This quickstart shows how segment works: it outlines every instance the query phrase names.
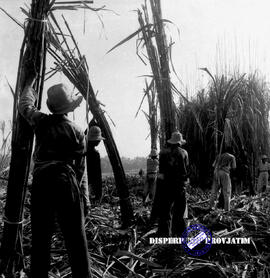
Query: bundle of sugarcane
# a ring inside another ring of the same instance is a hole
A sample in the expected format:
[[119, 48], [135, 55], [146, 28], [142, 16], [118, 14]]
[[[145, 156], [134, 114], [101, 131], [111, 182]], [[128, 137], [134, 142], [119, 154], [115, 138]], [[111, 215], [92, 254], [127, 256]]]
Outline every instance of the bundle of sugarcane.
[[8, 181], [4, 220], [4, 228], [1, 248], [2, 256], [0, 273], [4, 272], [13, 275], [15, 269], [24, 267], [22, 259], [23, 255], [22, 250], [21, 234], [22, 224], [23, 206], [26, 186], [27, 184], [33, 140], [33, 131], [27, 122], [18, 114], [17, 107], [17, 101], [21, 92], [28, 80], [36, 76], [34, 85], [40, 100], [42, 90], [45, 65], [46, 48], [45, 27], [48, 13], [53, 2], [49, 0], [41, 1], [33, 0], [27, 26], [25, 32], [25, 36], [22, 44], [18, 69], [17, 81], [14, 100], [13, 122], [12, 141], [11, 157], [9, 177]]
[[171, 134], [176, 128], [176, 122], [175, 107], [173, 99], [171, 82], [170, 79], [169, 54], [169, 49], [166, 36], [164, 29], [164, 23], [162, 16], [160, 0], [156, 1], [150, 0], [151, 9], [153, 18], [153, 23], [150, 23], [149, 14], [147, 7], [147, 5], [142, 5], [143, 13], [138, 9], [138, 18], [142, 33], [141, 39], [146, 48], [148, 57], [150, 63], [157, 92], [160, 110], [161, 130], [161, 145], [163, 146], [166, 141], [170, 138]]
[[52, 20], [49, 25], [49, 32], [47, 33], [51, 47], [48, 52], [54, 57], [56, 66], [54, 73], [61, 70], [64, 74], [83, 96], [91, 112], [101, 129], [106, 140], [104, 142], [114, 173], [116, 186], [117, 187], [120, 203], [122, 226], [126, 227], [131, 224], [133, 217], [133, 210], [129, 198], [129, 194], [124, 171], [118, 151], [109, 125], [99, 102], [96, 97], [96, 95], [89, 79], [89, 69], [85, 58], [81, 53], [75, 39], [67, 22], [64, 17], [63, 17], [66, 28], [69, 35], [68, 37], [64, 34], [61, 28], [53, 14], [50, 15]]
[[[138, 20], [141, 27], [136, 31], [110, 49], [108, 53], [137, 35], [139, 35], [137, 42], [137, 54], [145, 65], [146, 63], [141, 56], [144, 56], [149, 62], [152, 71], [152, 75], [148, 75], [148, 77], [152, 77], [157, 93], [160, 112], [160, 141], [161, 146], [164, 146], [166, 142], [170, 137], [172, 132], [176, 130], [177, 127], [176, 122], [176, 109], [173, 98], [173, 92], [180, 93], [172, 83], [170, 77], [170, 64], [171, 58], [170, 53], [171, 49], [171, 45], [168, 44], [164, 28], [164, 24], [171, 21], [162, 18], [162, 16], [160, 0], [149, 0], [152, 13], [152, 22], [150, 19], [150, 14], [145, 0], [145, 5], [142, 5], [142, 11], [138, 9]], [[148, 53], [140, 55], [139, 50], [140, 47]]]

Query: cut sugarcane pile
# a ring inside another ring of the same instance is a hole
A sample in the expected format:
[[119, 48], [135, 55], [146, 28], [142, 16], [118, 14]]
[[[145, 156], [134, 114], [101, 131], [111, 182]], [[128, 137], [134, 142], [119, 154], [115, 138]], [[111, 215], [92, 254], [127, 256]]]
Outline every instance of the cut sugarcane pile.
[[[250, 238], [250, 244], [241, 245], [231, 244], [213, 244], [209, 252], [201, 257], [193, 257], [185, 253], [181, 245], [149, 245], [149, 237], [154, 235], [155, 229], [149, 226], [149, 208], [142, 206], [140, 192], [139, 180], [133, 177], [129, 177], [130, 188], [132, 193], [132, 198], [136, 219], [134, 226], [127, 230], [118, 229], [119, 212], [118, 199], [114, 190], [113, 179], [109, 178], [104, 181], [105, 191], [103, 202], [98, 205], [93, 205], [90, 215], [86, 220], [86, 227], [93, 277], [197, 277], [201, 274], [208, 274], [212, 277], [267, 277], [270, 272], [270, 194], [266, 193], [261, 196], [250, 196], [243, 195], [233, 197], [231, 212], [225, 212], [220, 209], [210, 211], [207, 207], [209, 194], [197, 189], [188, 190], [189, 210], [189, 224], [201, 223], [211, 230], [213, 237], [228, 238], [234, 238], [241, 237]], [[52, 238], [52, 262], [51, 277], [71, 277], [71, 273], [61, 234], [58, 230]], [[29, 269], [29, 255], [31, 240], [31, 234], [29, 214], [29, 195], [26, 199], [26, 208], [24, 216], [24, 249], [26, 265]], [[5, 194], [1, 198], [1, 209], [5, 201]]]

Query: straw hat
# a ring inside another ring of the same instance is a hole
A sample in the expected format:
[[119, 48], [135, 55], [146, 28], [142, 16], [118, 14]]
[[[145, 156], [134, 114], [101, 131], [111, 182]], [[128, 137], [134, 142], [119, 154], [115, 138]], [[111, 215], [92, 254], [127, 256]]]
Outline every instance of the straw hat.
[[169, 143], [172, 144], [178, 144], [182, 145], [186, 143], [186, 140], [184, 140], [182, 134], [178, 131], [174, 132], [173, 132], [170, 139], [166, 141]]
[[101, 129], [97, 126], [91, 126], [89, 130], [88, 136], [88, 140], [91, 141], [98, 141], [103, 140], [106, 138], [102, 137], [101, 133]]
[[262, 155], [261, 159], [267, 159], [268, 158], [267, 155]]
[[47, 101], [47, 105], [50, 111], [55, 114], [63, 114], [74, 111], [80, 104], [83, 98], [84, 97], [80, 96], [74, 97], [72, 93], [64, 84], [60, 83], [53, 86], [48, 89], [47, 94], [48, 98]]
[[150, 157], [154, 157], [158, 156], [158, 153], [156, 149], [151, 149], [150, 156]]

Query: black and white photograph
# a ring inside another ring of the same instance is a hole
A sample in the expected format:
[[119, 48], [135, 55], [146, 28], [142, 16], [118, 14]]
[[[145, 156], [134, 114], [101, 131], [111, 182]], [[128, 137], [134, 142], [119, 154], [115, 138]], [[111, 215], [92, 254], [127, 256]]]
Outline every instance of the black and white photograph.
[[192, 278], [204, 276], [214, 278], [270, 278], [270, 8], [270, 2], [265, 0], [33, 0], [0, 0], [0, 274], [2, 278]]

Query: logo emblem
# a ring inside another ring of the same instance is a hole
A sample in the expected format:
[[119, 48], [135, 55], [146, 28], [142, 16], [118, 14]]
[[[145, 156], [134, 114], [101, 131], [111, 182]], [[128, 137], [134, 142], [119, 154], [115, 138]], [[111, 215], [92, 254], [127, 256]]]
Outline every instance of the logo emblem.
[[204, 226], [200, 224], [196, 224], [190, 226], [186, 229], [182, 235], [183, 240], [182, 241], [182, 245], [185, 251], [189, 254], [193, 256], [200, 256], [206, 254], [210, 249], [212, 245], [212, 235], [210, 231]]

